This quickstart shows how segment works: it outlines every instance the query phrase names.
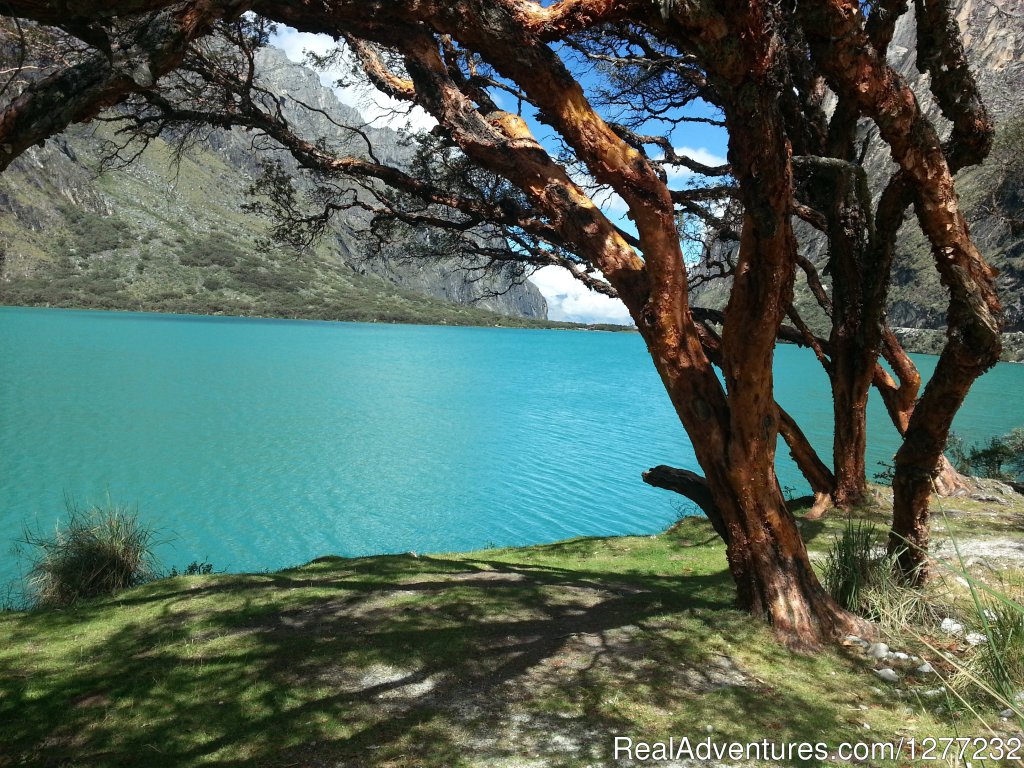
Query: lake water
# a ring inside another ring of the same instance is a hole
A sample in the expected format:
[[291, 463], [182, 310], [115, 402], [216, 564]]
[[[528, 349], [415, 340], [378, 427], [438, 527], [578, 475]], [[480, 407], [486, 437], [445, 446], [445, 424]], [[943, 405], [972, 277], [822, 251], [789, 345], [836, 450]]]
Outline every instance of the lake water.
[[[84, 502], [111, 499], [132, 504], [161, 530], [160, 559], [168, 566], [206, 559], [225, 571], [275, 569], [326, 554], [457, 551], [496, 545], [548, 542], [572, 536], [658, 532], [672, 522], [686, 505], [681, 497], [643, 485], [639, 473], [659, 463], [695, 468], [692, 448], [676, 419], [638, 334], [374, 325], [34, 309], [0, 308], [0, 585], [15, 577], [21, 566], [10, 547], [27, 524], [49, 528], [62, 513], [66, 494]], [[784, 345], [777, 352], [778, 397], [826, 458], [831, 450], [831, 405], [824, 373], [810, 353]], [[981, 439], [1024, 423], [1024, 366], [1000, 365], [977, 383], [955, 427], [968, 438]], [[872, 403], [870, 464], [892, 456], [898, 440], [878, 400]], [[782, 483], [803, 494], [804, 485], [786, 457], [779, 460]], [[928, 374], [935, 358], [922, 357], [917, 364]]]

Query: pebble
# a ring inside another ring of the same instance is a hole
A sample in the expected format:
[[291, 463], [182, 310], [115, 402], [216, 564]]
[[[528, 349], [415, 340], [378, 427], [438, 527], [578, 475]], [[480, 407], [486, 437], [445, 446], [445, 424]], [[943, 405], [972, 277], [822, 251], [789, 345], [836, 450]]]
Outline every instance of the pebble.
[[879, 670], [873, 670], [878, 677], [883, 680], [890, 683], [895, 683], [899, 681], [899, 676], [892, 668], [884, 668]]
[[931, 664], [925, 661], [923, 664], [915, 669], [915, 673], [922, 676], [926, 676], [935, 673], [935, 671]]
[[987, 636], [983, 634], [975, 632], [967, 634], [965, 638], [966, 641], [969, 645], [974, 646], [980, 645], [988, 642]]
[[1016, 714], [1013, 709], [1008, 708], [1003, 710], [999, 713], [999, 716], [1004, 719], [1008, 719], [1014, 717]]
[[884, 643], [873, 643], [868, 648], [866, 652], [870, 658], [879, 659], [885, 658], [889, 653], [889, 646]]
[[964, 630], [964, 628], [962, 624], [948, 617], [942, 620], [940, 627], [941, 631], [949, 635], [958, 636], [962, 634]]
[[848, 645], [859, 645], [863, 647], [868, 647], [869, 643], [861, 638], [853, 635], [849, 635], [844, 638], [844, 643]]
[[928, 698], [932, 698], [940, 696], [945, 690], [940, 688], [938, 689], [931, 689], [923, 691], [922, 695]]
[[888, 657], [902, 661], [909, 661], [911, 657], [907, 654], [903, 652], [891, 652]]

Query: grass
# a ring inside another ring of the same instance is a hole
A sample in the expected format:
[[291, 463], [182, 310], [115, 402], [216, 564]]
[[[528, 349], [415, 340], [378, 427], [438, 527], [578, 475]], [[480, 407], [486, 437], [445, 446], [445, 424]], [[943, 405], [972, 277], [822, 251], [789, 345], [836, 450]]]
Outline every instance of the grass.
[[827, 591], [847, 610], [861, 613], [864, 608], [866, 594], [885, 567], [884, 559], [875, 554], [877, 531], [873, 524], [850, 520], [827, 554], [822, 572], [822, 582]]
[[611, 765], [614, 735], [650, 740], [713, 735], [716, 741], [854, 741], [949, 735], [951, 726], [920, 708], [911, 694], [882, 688], [857, 654], [838, 649], [811, 656], [793, 656], [774, 642], [765, 626], [732, 608], [734, 591], [725, 567], [724, 548], [704, 520], [688, 519], [660, 536], [573, 540], [550, 545], [452, 555], [321, 559], [300, 568], [270, 574], [190, 576], [160, 580], [107, 599], [83, 602], [67, 610], [0, 614], [0, 743], [7, 745], [0, 764], [148, 765], [529, 766]]

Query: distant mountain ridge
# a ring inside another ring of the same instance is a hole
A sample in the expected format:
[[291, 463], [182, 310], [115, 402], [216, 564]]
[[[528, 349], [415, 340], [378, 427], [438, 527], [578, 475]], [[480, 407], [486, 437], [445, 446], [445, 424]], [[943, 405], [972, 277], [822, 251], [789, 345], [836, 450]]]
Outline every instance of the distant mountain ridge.
[[[172, 147], [158, 140], [128, 168], [97, 174], [105, 141], [113, 138], [109, 125], [100, 122], [74, 127], [40, 147], [30, 149], [0, 177], [0, 303], [393, 321], [493, 324], [502, 320], [495, 315], [541, 321], [546, 317], [546, 302], [533, 284], [511, 285], [501, 277], [483, 276], [460, 269], [465, 259], [419, 260], [371, 257], [352, 223], [339, 220], [313, 253], [303, 254], [260, 248], [267, 224], [243, 209], [247, 192], [259, 172], [259, 158], [250, 148], [252, 136], [241, 131], [212, 131], [175, 166]], [[289, 60], [281, 50], [269, 47], [259, 53], [262, 84], [280, 95], [290, 94], [331, 117], [305, 111], [292, 115], [304, 132], [346, 142], [333, 120], [346, 125], [364, 125], [358, 112], [339, 101], [314, 72]], [[377, 155], [386, 161], [399, 162], [410, 153], [398, 133], [383, 127], [366, 127]], [[408, 249], [396, 242], [395, 254]]]

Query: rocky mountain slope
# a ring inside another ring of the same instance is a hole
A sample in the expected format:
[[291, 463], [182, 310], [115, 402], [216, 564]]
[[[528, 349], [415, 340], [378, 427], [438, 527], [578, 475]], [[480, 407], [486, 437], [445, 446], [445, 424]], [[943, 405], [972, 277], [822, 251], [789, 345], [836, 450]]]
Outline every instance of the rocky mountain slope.
[[[1024, 360], [1024, 105], [1018, 96], [1024, 88], [1024, 13], [1014, 3], [989, 0], [954, 0], [966, 47], [986, 103], [996, 120], [997, 134], [994, 149], [984, 164], [963, 170], [957, 177], [958, 191], [974, 237], [984, 256], [999, 269], [998, 287], [1006, 312], [1005, 359]], [[930, 250], [913, 216], [909, 216], [901, 231], [889, 295], [888, 319], [911, 351], [936, 352], [941, 348], [948, 294], [939, 281]], [[890, 51], [890, 61], [912, 84], [917, 95], [927, 94], [927, 78], [916, 69], [916, 32], [912, 10], [899, 21]], [[798, 280], [796, 306], [818, 332], [825, 332], [828, 324], [806, 286]], [[885, 179], [891, 164], [887, 148], [875, 140], [864, 158], [870, 180]], [[799, 223], [802, 251], [823, 270], [827, 258], [822, 240], [815, 240], [807, 226]], [[698, 291], [696, 305], [724, 306], [728, 285], [708, 283]], [[926, 96], [923, 103], [932, 113], [937, 111]], [[877, 197], [881, 188], [871, 189]]]
[[[0, 303], [391, 321], [470, 323], [519, 322], [513, 319], [544, 320], [546, 302], [533, 284], [511, 286], [500, 278], [480, 277], [457, 268], [465, 261], [457, 255], [445, 261], [410, 260], [371, 255], [356, 230], [357, 222], [340, 221], [313, 251], [300, 254], [265, 246], [268, 223], [243, 209], [249, 188], [259, 173], [258, 157], [251, 150], [252, 136], [239, 132], [211, 132], [177, 163], [173, 148], [158, 140], [127, 168], [99, 173], [100, 160], [113, 134], [111, 126], [98, 122], [77, 127], [37, 148], [31, 149], [0, 177]], [[291, 94], [343, 124], [362, 125], [361, 117], [320, 84], [317, 74], [288, 60], [280, 50], [268, 48], [260, 55], [264, 84], [278, 94]], [[409, 152], [393, 130], [368, 129], [376, 153], [384, 159], [399, 160]], [[308, 112], [301, 116], [306, 133], [347, 141], [327, 117]], [[395, 243], [391, 257], [407, 252], [407, 244]]]

